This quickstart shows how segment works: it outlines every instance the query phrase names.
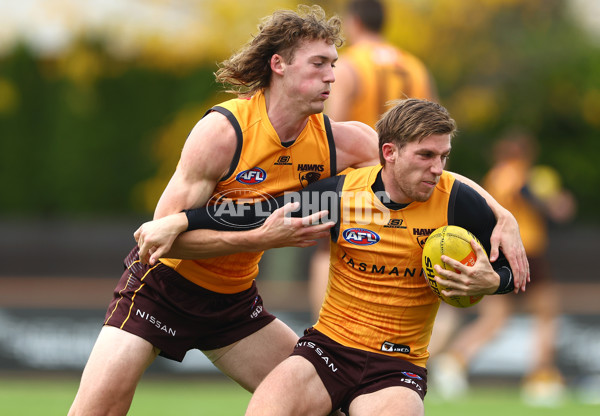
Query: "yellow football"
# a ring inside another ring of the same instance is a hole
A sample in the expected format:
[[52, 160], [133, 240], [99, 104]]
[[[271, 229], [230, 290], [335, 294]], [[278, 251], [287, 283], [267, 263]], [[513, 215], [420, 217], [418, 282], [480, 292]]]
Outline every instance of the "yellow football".
[[438, 264], [444, 269], [455, 271], [455, 269], [441, 260], [441, 256], [445, 255], [462, 263], [469, 266], [473, 266], [477, 258], [469, 242], [473, 239], [481, 246], [481, 244], [476, 237], [464, 228], [451, 225], [438, 228], [428, 237], [423, 249], [422, 261], [422, 265], [428, 284], [441, 300], [455, 307], [464, 308], [472, 306], [479, 302], [483, 297], [483, 295], [475, 296], [444, 296], [441, 292], [447, 288], [434, 280], [437, 274], [434, 269], [434, 265]]

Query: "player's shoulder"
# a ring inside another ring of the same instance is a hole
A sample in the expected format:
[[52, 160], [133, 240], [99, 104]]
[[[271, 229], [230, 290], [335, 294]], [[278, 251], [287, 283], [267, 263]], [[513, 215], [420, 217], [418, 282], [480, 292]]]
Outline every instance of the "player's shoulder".
[[484, 202], [485, 200], [474, 188], [470, 186], [466, 183], [457, 178], [450, 172], [446, 172], [449, 177], [454, 177], [454, 187], [456, 187], [457, 197], [466, 198], [481, 198]]
[[217, 111], [211, 111], [198, 121], [190, 133], [188, 140], [192, 139], [196, 140], [212, 141], [213, 138], [219, 141], [236, 143], [235, 141], [237, 134], [234, 126], [227, 116]]
[[341, 143], [351, 143], [360, 140], [365, 140], [377, 142], [378, 138], [377, 134], [373, 128], [366, 124], [358, 121], [350, 121], [336, 122], [335, 120], [331, 120], [332, 133], [333, 133], [336, 144]]
[[189, 134], [183, 149], [182, 158], [187, 157], [195, 158], [216, 157], [220, 160], [231, 160], [236, 150], [239, 145], [236, 131], [230, 120], [222, 114], [217, 112], [210, 112], [196, 123]]
[[455, 208], [459, 210], [467, 211], [475, 213], [480, 212], [492, 212], [484, 197], [472, 187], [456, 178], [453, 186], [455, 194]]
[[397, 48], [398, 53], [399, 52], [401, 56], [403, 61], [410, 64], [421, 67], [425, 67], [423, 60], [419, 57], [413, 53], [401, 48]]
[[378, 159], [378, 135], [371, 127], [366, 124], [357, 121], [337, 122], [332, 121], [331, 125], [336, 148], [338, 172], [348, 167], [357, 167], [368, 166], [376, 163]]

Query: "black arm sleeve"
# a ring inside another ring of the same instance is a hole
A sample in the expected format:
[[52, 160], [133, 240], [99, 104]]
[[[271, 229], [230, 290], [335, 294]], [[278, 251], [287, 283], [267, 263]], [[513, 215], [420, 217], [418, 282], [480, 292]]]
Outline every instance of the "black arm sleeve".
[[343, 180], [344, 176], [334, 176], [316, 182], [297, 192], [288, 192], [277, 198], [265, 200], [252, 204], [237, 204], [231, 199], [218, 204], [185, 211], [188, 221], [188, 231], [196, 229], [209, 229], [225, 231], [237, 231], [258, 228], [272, 212], [290, 202], [300, 202], [300, 208], [291, 213], [291, 217], [303, 217], [324, 210], [329, 210], [329, 215], [320, 221], [324, 222], [331, 221], [338, 222], [339, 214], [339, 206], [338, 183]]
[[[491, 209], [486, 202], [484, 198], [471, 187], [456, 180], [452, 191], [453, 195], [453, 203], [449, 208], [449, 224], [462, 227], [474, 234], [481, 243], [489, 256], [491, 245], [490, 241], [493, 229], [496, 224], [496, 219]], [[501, 250], [499, 256], [492, 266], [500, 278], [500, 284], [495, 294], [504, 294], [513, 291], [514, 287], [514, 283], [512, 271], [509, 264]]]

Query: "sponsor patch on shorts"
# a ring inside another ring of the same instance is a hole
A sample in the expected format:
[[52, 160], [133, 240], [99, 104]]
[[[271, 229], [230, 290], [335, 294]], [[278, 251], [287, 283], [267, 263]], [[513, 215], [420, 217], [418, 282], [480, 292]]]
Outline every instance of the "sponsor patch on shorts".
[[381, 346], [381, 351], [388, 352], [396, 352], [405, 354], [409, 354], [410, 352], [410, 347], [406, 345], [401, 344], [397, 344], [387, 341], [385, 341]]

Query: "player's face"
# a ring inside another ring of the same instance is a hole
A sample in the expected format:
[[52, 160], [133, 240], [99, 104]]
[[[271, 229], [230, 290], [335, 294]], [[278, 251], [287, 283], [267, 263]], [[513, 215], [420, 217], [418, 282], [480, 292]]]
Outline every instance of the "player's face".
[[294, 102], [297, 109], [308, 114], [315, 114], [323, 111], [325, 101], [329, 96], [331, 89], [331, 85], [335, 80], [333, 69], [338, 57], [336, 47], [322, 40], [306, 41], [296, 50], [292, 63], [287, 63], [284, 75], [284, 87], [289, 98]]
[[451, 150], [451, 138], [449, 134], [443, 135], [431, 135], [419, 142], [409, 142], [403, 148], [398, 150], [397, 157], [393, 166], [393, 173], [394, 189], [390, 191], [391, 199], [398, 203], [408, 203], [413, 201], [424, 202], [428, 200], [439, 180], [445, 166]]

